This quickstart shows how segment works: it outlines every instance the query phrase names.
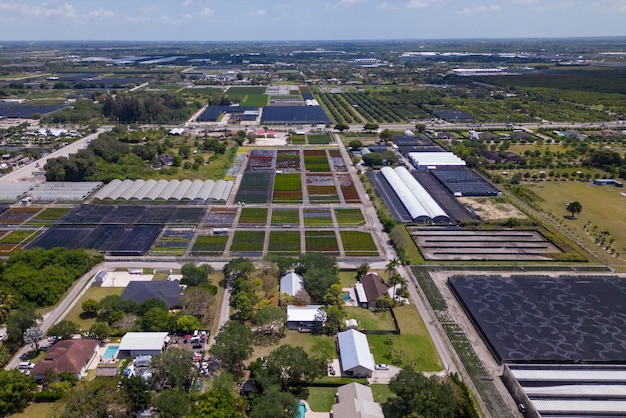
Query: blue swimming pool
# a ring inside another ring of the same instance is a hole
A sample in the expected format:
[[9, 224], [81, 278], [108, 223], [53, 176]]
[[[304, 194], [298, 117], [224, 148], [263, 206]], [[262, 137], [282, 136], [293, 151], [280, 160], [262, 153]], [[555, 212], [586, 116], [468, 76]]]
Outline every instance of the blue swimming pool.
[[343, 295], [343, 300], [347, 301], [351, 300], [351, 297], [349, 292], [345, 292], [344, 297]]
[[307, 410], [306, 406], [303, 402], [299, 402], [298, 405], [298, 413], [297, 418], [305, 418], [305, 417]]
[[104, 358], [102, 359], [111, 359], [115, 358], [117, 353], [119, 349], [119, 346], [109, 346], [104, 353], [102, 357]]

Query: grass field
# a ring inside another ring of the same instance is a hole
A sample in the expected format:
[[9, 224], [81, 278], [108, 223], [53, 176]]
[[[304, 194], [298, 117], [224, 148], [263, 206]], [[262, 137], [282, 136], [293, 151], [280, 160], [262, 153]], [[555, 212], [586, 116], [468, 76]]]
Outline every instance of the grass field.
[[62, 217], [70, 211], [70, 208], [46, 208], [36, 216], [32, 219], [28, 221], [25, 225], [34, 226], [51, 226], [55, 224], [57, 220], [61, 219]]
[[301, 254], [300, 231], [271, 231], [268, 246], [268, 252], [272, 254], [298, 255]]
[[268, 212], [268, 208], [249, 208], [243, 207], [239, 219], [239, 225], [244, 224], [265, 225], [267, 222]]
[[335, 208], [335, 215], [338, 226], [362, 226], [365, 222], [363, 214], [361, 210], [357, 208], [353, 209], [347, 208], [346, 209], [340, 208]]
[[[400, 363], [405, 365], [414, 364], [415, 370], [424, 372], [433, 371], [440, 371], [442, 366], [433, 343], [422, 319], [414, 306], [409, 305], [395, 308], [394, 309], [401, 331], [401, 335], [392, 335], [393, 347], [397, 352], [403, 353]], [[388, 346], [386, 342], [388, 335], [368, 335], [368, 339], [372, 353], [377, 363], [395, 363], [394, 358], [386, 356]]]
[[74, 306], [66, 316], [64, 319], [70, 321], [77, 323], [81, 329], [88, 330], [96, 321], [96, 317], [91, 317], [85, 318], [81, 317], [82, 309], [82, 303], [89, 299], [93, 299], [99, 301], [106, 296], [113, 295], [121, 295], [124, 289], [120, 287], [90, 287]]
[[346, 318], [355, 319], [358, 321], [358, 330], [394, 330], [395, 327], [392, 316], [388, 310], [380, 311], [376, 311], [359, 307], [345, 307], [346, 314]]
[[11, 417], [20, 418], [40, 418], [52, 416], [58, 403], [40, 402], [30, 402], [23, 412], [19, 413], [12, 414]]
[[306, 137], [308, 138], [308, 143], [313, 145], [323, 145], [328, 144], [333, 142], [333, 141], [329, 134], [310, 134]]
[[223, 253], [225, 249], [228, 240], [228, 236], [224, 235], [211, 235], [207, 236], [198, 236], [191, 250], [191, 255], [218, 255]]
[[265, 87], [230, 87], [226, 92], [226, 94], [230, 99], [238, 102], [242, 106], [252, 106], [263, 107], [267, 105], [269, 99], [268, 95], [264, 94], [266, 89]]
[[[329, 341], [334, 345], [335, 341], [335, 337], [324, 335], [316, 335], [308, 333], [301, 333], [297, 331], [285, 330], [285, 337], [279, 341], [279, 345], [289, 345], [302, 347], [309, 355], [313, 355], [312, 348], [315, 343], [320, 340], [325, 340]], [[269, 345], [265, 346], [254, 346], [254, 351], [252, 357], [248, 360], [251, 362], [261, 357], [267, 356], [279, 346], [277, 345]]]
[[298, 209], [289, 209], [277, 208], [272, 210], [271, 221], [271, 225], [275, 225], [279, 226], [284, 225], [292, 225], [299, 226], [300, 218]]
[[[584, 182], [572, 181], [552, 181], [526, 186], [544, 200], [538, 203], [544, 211], [552, 213], [565, 226], [591, 245], [595, 247], [595, 238], [593, 234], [589, 235], [583, 230], [583, 226], [589, 221], [592, 225], [590, 229], [596, 226], [597, 231], [608, 231], [611, 237], [615, 240], [613, 245], [620, 253], [624, 252], [626, 244], [626, 215], [623, 208], [626, 203], [626, 197], [619, 194], [625, 190], [611, 186], [599, 186]], [[615, 258], [601, 248], [597, 247], [596, 253], [606, 262], [623, 270], [626, 266], [626, 261], [622, 255], [618, 258]], [[566, 211], [566, 205], [574, 201], [579, 201], [582, 206], [582, 212], [573, 219], [568, 218], [571, 214]]]
[[230, 250], [231, 252], [254, 253], [259, 253], [263, 251], [264, 242], [265, 238], [265, 231], [236, 231], [234, 237]]
[[366, 256], [377, 255], [378, 253], [376, 246], [370, 233], [357, 231], [340, 231], [341, 238], [346, 256]]
[[296, 145], [305, 145], [306, 143], [306, 139], [305, 135], [302, 135], [290, 134], [289, 139], [290, 137], [291, 144]]
[[385, 403], [388, 398], [393, 398], [398, 397], [390, 390], [388, 385], [378, 384], [373, 384], [369, 386], [371, 387], [373, 393], [374, 401], [380, 403]]
[[337, 255], [339, 253], [339, 249], [336, 237], [334, 231], [321, 231], [317, 230], [315, 231], [305, 231], [305, 240], [307, 252], [323, 252]]
[[337, 387], [319, 387], [311, 386], [307, 388], [309, 395], [306, 399], [310, 406], [313, 411], [318, 412], [329, 412], [331, 409], [333, 404], [335, 404], [335, 395], [337, 391]]

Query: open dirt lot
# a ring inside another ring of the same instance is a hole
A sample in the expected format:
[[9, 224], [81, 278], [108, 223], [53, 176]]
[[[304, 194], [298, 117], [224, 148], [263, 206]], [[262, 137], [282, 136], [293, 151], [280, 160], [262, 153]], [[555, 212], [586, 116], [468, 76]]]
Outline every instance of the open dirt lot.
[[513, 205], [509, 203], [500, 203], [486, 198], [474, 197], [461, 197], [457, 199], [464, 205], [469, 208], [472, 212], [483, 220], [496, 220], [513, 218], [518, 219], [525, 219], [528, 217]]

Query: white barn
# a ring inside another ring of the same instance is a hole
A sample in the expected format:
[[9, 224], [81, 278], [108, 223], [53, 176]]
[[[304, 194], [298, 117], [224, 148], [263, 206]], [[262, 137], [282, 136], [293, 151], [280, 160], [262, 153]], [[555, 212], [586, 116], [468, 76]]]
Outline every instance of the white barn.
[[349, 330], [338, 333], [337, 336], [342, 375], [357, 377], [371, 377], [375, 368], [372, 354], [371, 353], [366, 335], [354, 329]]
[[300, 290], [304, 289], [302, 276], [299, 275], [293, 272], [290, 272], [281, 277], [280, 282], [280, 292], [285, 293], [291, 296], [295, 296]]

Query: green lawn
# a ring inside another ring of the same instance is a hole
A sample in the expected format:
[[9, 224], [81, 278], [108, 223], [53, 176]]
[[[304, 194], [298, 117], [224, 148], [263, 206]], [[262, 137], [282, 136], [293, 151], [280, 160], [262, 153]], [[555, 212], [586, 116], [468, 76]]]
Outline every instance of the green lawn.
[[329, 412], [331, 409], [333, 404], [335, 404], [335, 396], [337, 391], [337, 387], [316, 387], [310, 386], [306, 388], [308, 389], [309, 395], [306, 400], [309, 404], [312, 410], [316, 412]]
[[106, 296], [113, 295], [121, 295], [124, 289], [120, 287], [90, 287], [73, 307], [64, 319], [70, 321], [77, 323], [81, 329], [86, 330], [90, 328], [96, 321], [96, 317], [91, 317], [85, 318], [81, 317], [82, 309], [82, 303], [88, 299], [92, 299], [99, 301]]
[[40, 402], [30, 402], [23, 412], [12, 414], [11, 417], [18, 418], [42, 418], [52, 416], [57, 409], [58, 403]]
[[226, 94], [231, 100], [234, 99], [239, 102], [240, 106], [252, 106], [263, 107], [267, 105], [269, 99], [268, 95], [264, 94], [266, 89], [265, 87], [230, 87], [226, 92]]
[[[443, 368], [433, 343], [421, 317], [413, 305], [394, 308], [395, 313], [401, 330], [401, 335], [392, 335], [393, 343], [393, 347], [397, 352], [401, 352], [403, 357], [398, 365], [402, 367], [412, 363], [414, 364], [415, 370], [424, 372], [435, 371], [439, 371]], [[371, 351], [377, 363], [388, 363], [392, 364], [397, 363], [394, 359], [386, 356], [388, 346], [386, 343], [388, 335], [368, 335], [368, 339]]]
[[268, 355], [280, 345], [289, 345], [302, 347], [310, 356], [312, 354], [312, 348], [316, 341], [323, 340], [327, 340], [335, 344], [335, 338], [327, 335], [316, 335], [308, 333], [301, 333], [297, 331], [285, 330], [285, 337], [281, 339], [277, 345], [259, 346], [255, 346], [253, 354], [249, 361], [249, 363], [261, 357], [264, 357]]
[[[620, 194], [626, 189], [610, 186], [600, 186], [585, 182], [573, 181], [550, 181], [526, 186], [544, 200], [538, 203], [544, 211], [551, 213], [566, 227], [571, 230], [578, 236], [593, 246], [595, 239], [594, 234], [589, 235], [583, 230], [583, 226], [588, 222], [597, 227], [597, 231], [609, 231], [611, 237], [615, 239], [614, 246], [621, 253], [626, 245], [626, 215], [624, 211], [624, 206], [626, 202], [626, 197]], [[614, 258], [601, 248], [597, 247], [596, 253], [606, 262], [622, 270], [626, 269], [626, 261], [623, 256]], [[573, 219], [566, 218], [571, 214], [566, 211], [566, 205], [576, 200], [582, 204], [582, 212]]]
[[358, 307], [345, 307], [347, 319], [356, 319], [358, 323], [358, 330], [394, 330], [395, 326], [393, 322], [393, 318], [388, 310], [380, 311], [375, 311]]
[[390, 390], [388, 385], [378, 384], [373, 384], [369, 386], [372, 390], [374, 399], [374, 401], [382, 404], [386, 402], [388, 398], [393, 398], [398, 397]]
[[309, 134], [308, 137], [308, 143], [311, 144], [321, 144], [323, 145], [328, 144], [333, 142], [332, 138], [327, 134]]

